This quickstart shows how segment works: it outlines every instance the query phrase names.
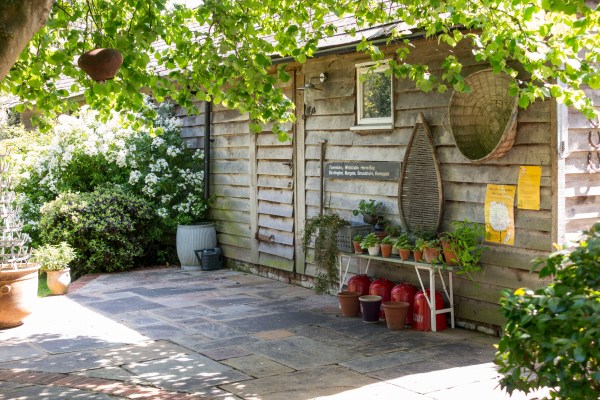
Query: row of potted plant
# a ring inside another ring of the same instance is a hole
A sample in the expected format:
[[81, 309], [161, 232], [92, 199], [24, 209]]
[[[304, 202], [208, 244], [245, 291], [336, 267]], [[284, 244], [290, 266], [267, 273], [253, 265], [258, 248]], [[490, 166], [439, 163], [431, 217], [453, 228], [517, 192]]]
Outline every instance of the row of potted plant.
[[415, 261], [420, 262], [423, 258], [426, 263], [441, 264], [460, 267], [458, 273], [470, 274], [480, 269], [479, 262], [485, 247], [480, 246], [484, 236], [484, 229], [483, 225], [467, 220], [461, 221], [455, 221], [451, 224], [454, 230], [442, 232], [436, 237], [427, 236], [415, 237], [411, 240], [410, 235], [406, 233], [401, 234], [396, 237], [389, 235], [382, 238], [375, 233], [370, 233], [364, 236], [358, 235], [353, 238], [355, 253], [363, 253], [366, 249], [370, 255], [377, 256], [381, 251], [381, 256], [385, 258], [392, 256], [392, 248], [398, 249], [399, 257], [403, 260], [408, 260], [412, 252]]

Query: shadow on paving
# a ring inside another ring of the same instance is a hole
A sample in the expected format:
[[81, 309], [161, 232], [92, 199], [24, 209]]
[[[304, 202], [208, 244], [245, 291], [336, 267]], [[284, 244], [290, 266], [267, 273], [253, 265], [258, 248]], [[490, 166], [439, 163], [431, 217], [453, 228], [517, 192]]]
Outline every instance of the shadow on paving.
[[184, 271], [175, 268], [102, 275], [69, 295], [41, 299], [46, 310], [32, 314], [23, 326], [0, 332], [0, 398], [110, 398], [82, 387], [70, 388], [36, 386], [2, 380], [1, 370], [19, 370], [78, 375], [221, 399], [294, 400], [363, 398], [437, 400], [448, 399], [464, 390], [476, 388], [486, 400], [509, 399], [497, 386], [498, 376], [492, 363], [495, 339], [482, 334], [456, 329], [437, 333], [387, 330], [384, 323], [366, 324], [359, 318], [344, 318], [336, 314], [338, 300], [332, 296], [319, 296], [310, 290], [235, 271], [223, 270], [206, 272]]

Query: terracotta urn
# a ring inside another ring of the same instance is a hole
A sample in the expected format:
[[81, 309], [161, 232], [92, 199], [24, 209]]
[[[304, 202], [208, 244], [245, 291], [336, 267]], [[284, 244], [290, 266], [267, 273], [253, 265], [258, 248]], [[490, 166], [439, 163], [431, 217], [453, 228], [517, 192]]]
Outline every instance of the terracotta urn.
[[123, 62], [123, 58], [121, 54], [118, 50], [110, 48], [99, 48], [87, 52], [80, 56], [78, 60], [78, 66], [95, 81], [99, 82], [103, 82], [107, 80], [113, 79], [117, 71]]
[[67, 294], [69, 286], [71, 282], [70, 268], [54, 271], [46, 271], [47, 279], [47, 285], [53, 295], [58, 295]]
[[38, 276], [39, 265], [25, 266], [15, 270], [0, 270], [0, 329], [15, 327], [21, 325], [23, 319], [32, 313], [37, 302]]

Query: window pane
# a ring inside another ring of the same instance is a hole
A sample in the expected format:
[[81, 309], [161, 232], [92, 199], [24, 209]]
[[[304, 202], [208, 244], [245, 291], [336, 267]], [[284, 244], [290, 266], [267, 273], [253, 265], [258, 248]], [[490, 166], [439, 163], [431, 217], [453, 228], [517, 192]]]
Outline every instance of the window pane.
[[383, 72], [374, 72], [365, 74], [366, 78], [363, 83], [363, 118], [378, 118], [391, 117], [391, 78]]

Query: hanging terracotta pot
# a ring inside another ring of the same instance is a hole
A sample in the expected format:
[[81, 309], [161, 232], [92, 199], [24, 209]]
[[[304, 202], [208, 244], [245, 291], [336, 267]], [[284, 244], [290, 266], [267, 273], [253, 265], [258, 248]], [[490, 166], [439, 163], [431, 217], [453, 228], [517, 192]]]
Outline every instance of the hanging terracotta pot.
[[85, 53], [78, 58], [78, 66], [91, 77], [94, 81], [101, 82], [108, 80], [113, 79], [117, 71], [123, 62], [123, 58], [121, 54], [118, 50], [110, 48], [98, 48]]

